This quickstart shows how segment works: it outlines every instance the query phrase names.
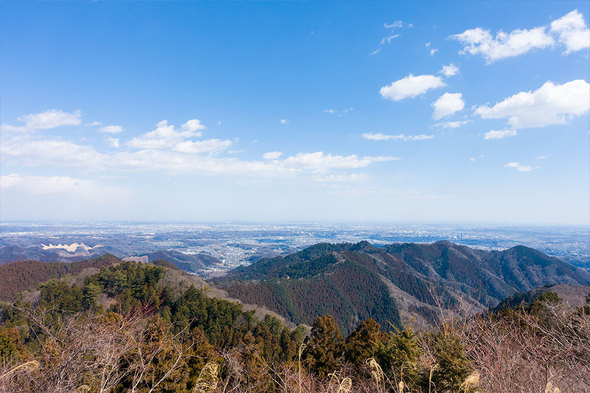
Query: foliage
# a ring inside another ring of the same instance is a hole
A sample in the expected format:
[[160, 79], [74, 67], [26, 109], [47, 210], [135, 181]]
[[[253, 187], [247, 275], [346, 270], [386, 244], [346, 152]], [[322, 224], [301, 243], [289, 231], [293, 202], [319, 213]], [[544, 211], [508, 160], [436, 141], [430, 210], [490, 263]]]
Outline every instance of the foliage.
[[319, 317], [312, 327], [310, 336], [305, 340], [305, 349], [303, 353], [304, 363], [320, 377], [324, 377], [335, 371], [339, 368], [344, 347], [344, 341], [333, 317], [326, 314], [325, 316]]
[[[0, 331], [0, 393], [15, 392], [221, 392], [322, 392], [377, 392], [414, 393], [543, 391], [546, 386], [558, 387], [563, 391], [583, 391], [584, 384], [590, 383], [589, 358], [590, 318], [584, 306], [567, 313], [556, 297], [549, 293], [527, 306], [490, 313], [473, 318], [443, 324], [440, 328], [417, 332], [409, 328], [396, 328], [386, 334], [374, 319], [362, 320], [345, 339], [340, 332], [336, 319], [329, 315], [316, 318], [309, 333], [302, 327], [291, 329], [269, 314], [259, 319], [236, 303], [211, 297], [192, 286], [178, 294], [163, 284], [166, 267], [129, 262], [106, 267], [82, 280], [50, 280], [39, 286], [39, 296], [27, 302], [22, 297], [9, 304], [2, 304]], [[532, 383], [526, 375], [534, 376]], [[309, 253], [322, 251], [321, 247]]]

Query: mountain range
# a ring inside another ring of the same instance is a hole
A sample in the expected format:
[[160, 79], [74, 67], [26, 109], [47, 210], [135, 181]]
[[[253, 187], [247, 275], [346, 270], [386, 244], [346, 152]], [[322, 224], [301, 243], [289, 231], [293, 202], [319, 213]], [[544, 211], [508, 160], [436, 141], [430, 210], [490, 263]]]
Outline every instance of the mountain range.
[[[383, 326], [393, 325], [397, 327], [412, 325], [418, 328], [431, 326], [437, 322], [443, 312], [459, 315], [469, 315], [498, 305], [501, 301], [519, 293], [557, 284], [566, 284], [570, 286], [590, 285], [590, 273], [528, 247], [518, 246], [502, 251], [483, 251], [445, 241], [430, 244], [410, 243], [397, 243], [378, 247], [367, 242], [334, 244], [320, 243], [290, 255], [261, 259], [248, 266], [239, 267], [207, 282], [193, 275], [170, 274], [173, 280], [210, 288], [212, 296], [236, 300], [276, 313], [292, 324], [311, 325], [318, 316], [329, 314], [333, 316], [343, 333], [350, 333], [363, 319], [372, 318]], [[53, 278], [94, 273], [107, 266], [120, 263], [121, 259], [109, 254], [83, 261], [50, 263], [34, 261], [21, 261], [0, 265], [0, 300], [11, 300], [18, 292], [35, 289], [38, 284]], [[186, 255], [172, 250], [147, 254], [147, 261], [173, 270], [195, 272], [205, 266], [217, 263], [216, 259], [205, 255]]]
[[469, 314], [492, 307], [513, 294], [552, 284], [590, 285], [590, 273], [525, 246], [518, 246], [502, 251], [479, 250], [445, 241], [430, 244], [400, 243], [377, 247], [367, 242], [338, 244], [318, 244], [288, 256], [259, 260], [251, 265], [238, 268], [213, 281], [231, 296], [245, 302], [263, 305], [295, 323], [309, 324], [319, 315], [332, 314], [343, 332], [351, 332], [361, 319], [372, 318], [381, 324], [428, 326], [436, 322], [442, 308], [452, 313]]

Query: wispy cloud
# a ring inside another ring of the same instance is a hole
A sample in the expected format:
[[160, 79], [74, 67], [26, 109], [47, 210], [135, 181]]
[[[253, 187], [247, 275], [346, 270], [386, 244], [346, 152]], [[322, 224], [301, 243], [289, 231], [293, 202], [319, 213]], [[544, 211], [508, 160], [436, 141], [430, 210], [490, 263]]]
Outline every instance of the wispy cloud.
[[453, 129], [459, 128], [469, 123], [471, 121], [469, 120], [463, 120], [461, 121], [452, 121], [437, 123], [433, 126], [438, 127], [440, 127], [446, 129], [448, 128]]
[[331, 115], [334, 115], [338, 117], [341, 117], [352, 111], [354, 111], [354, 108], [350, 107], [342, 110], [338, 110], [330, 108], [331, 109], [325, 109], [322, 111]]
[[444, 76], [449, 77], [457, 75], [460, 71], [458, 67], [451, 63], [447, 65], [442, 65], [442, 69], [438, 72], [443, 74]]
[[36, 134], [17, 134], [3, 135], [0, 150], [4, 163], [10, 165], [46, 167], [75, 168], [96, 172], [107, 170], [162, 172], [167, 174], [182, 173], [226, 175], [231, 176], [236, 175], [252, 177], [291, 177], [311, 175], [352, 175], [351, 171], [375, 164], [398, 160], [400, 158], [389, 156], [360, 156], [355, 154], [341, 155], [318, 151], [310, 153], [302, 152], [283, 158], [281, 152], [268, 152], [263, 155], [264, 160], [243, 160], [233, 156], [221, 156], [230, 153], [226, 150], [237, 141], [217, 139], [194, 139], [202, 136], [202, 130], [206, 128], [198, 119], [192, 119], [177, 128], [165, 121], [158, 122], [155, 129], [133, 138], [123, 143], [117, 138], [108, 137], [104, 140], [117, 150], [106, 152], [99, 152], [92, 146], [65, 140], [43, 138]]
[[278, 151], [274, 151], [272, 152], [268, 152], [263, 154], [263, 158], [266, 160], [275, 160], [280, 158], [283, 154], [282, 152]]
[[384, 23], [384, 28], [389, 29], [403, 28], [404, 24], [404, 22], [400, 20], [397, 20], [390, 24]]
[[60, 110], [52, 109], [43, 112], [23, 115], [18, 118], [18, 121], [24, 122], [26, 124], [20, 126], [16, 126], [5, 124], [2, 125], [2, 131], [29, 131], [51, 129], [66, 126], [77, 126], [82, 124], [81, 111], [77, 110], [71, 113]]
[[383, 25], [385, 29], [389, 30], [388, 34], [380, 40], [380, 47], [370, 53], [369, 56], [374, 56], [380, 52], [384, 45], [388, 45], [395, 39], [400, 37], [400, 34], [395, 32], [397, 30], [395, 29], [410, 28], [414, 26], [411, 24], [404, 24], [404, 21], [398, 20], [390, 24], [386, 23]]
[[505, 165], [505, 167], [509, 168], [513, 168], [520, 172], [529, 172], [533, 170], [533, 167], [528, 165], [524, 165], [520, 163], [515, 161], [516, 162], [510, 162]]
[[22, 174], [9, 174], [0, 176], [0, 185], [5, 191], [14, 189], [21, 190], [34, 195], [62, 195], [94, 201], [116, 201], [122, 198], [126, 198], [131, 193], [125, 188], [112, 186], [100, 183], [93, 180], [80, 179], [67, 176], [41, 176]]
[[104, 133], [111, 133], [111, 134], [115, 133], [119, 133], [123, 131], [123, 127], [119, 125], [111, 125], [109, 126], [102, 127], [97, 131]]
[[110, 146], [114, 148], [120, 148], [120, 141], [118, 138], [108, 137], [104, 139], [109, 145]]
[[354, 173], [352, 174], [337, 174], [321, 176], [313, 176], [314, 181], [321, 183], [342, 183], [359, 182], [368, 180], [370, 177], [367, 173]]
[[390, 44], [392, 40], [399, 37], [401, 35], [397, 34], [393, 34], [386, 37], [382, 38], [381, 43], [382, 45], [386, 43], [389, 44]]
[[172, 125], [168, 124], [167, 120], [163, 120], [156, 124], [156, 128], [154, 130], [134, 138], [127, 142], [127, 146], [138, 149], [161, 149], [170, 148], [179, 143], [184, 142], [186, 138], [203, 136], [201, 130], [205, 130], [205, 126], [197, 119], [192, 119], [183, 124], [179, 130]]
[[484, 138], [485, 140], [502, 139], [508, 137], [512, 137], [517, 135], [517, 131], [515, 130], [490, 130], [485, 134]]
[[434, 138], [434, 135], [418, 134], [420, 135], [408, 135], [402, 134], [392, 135], [380, 133], [362, 133], [363, 138], [374, 141], [384, 141], [388, 140], [401, 141], [416, 141], [429, 140]]

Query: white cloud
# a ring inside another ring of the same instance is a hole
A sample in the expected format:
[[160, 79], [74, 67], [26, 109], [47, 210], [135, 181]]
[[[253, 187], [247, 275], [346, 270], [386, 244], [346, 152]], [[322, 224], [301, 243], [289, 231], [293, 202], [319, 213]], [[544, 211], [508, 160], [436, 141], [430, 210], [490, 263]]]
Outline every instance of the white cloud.
[[393, 34], [386, 37], [382, 38], [381, 43], [382, 45], [386, 43], [389, 44], [394, 39], [399, 37], [401, 35], [397, 34]]
[[115, 201], [128, 196], [129, 192], [127, 189], [98, 183], [94, 181], [74, 178], [66, 176], [42, 176], [14, 174], [0, 176], [0, 184], [3, 190], [13, 189], [35, 195], [61, 195], [95, 201]]
[[433, 56], [440, 50], [436, 48], [434, 48], [429, 50], [431, 51], [429, 52], [431, 56]]
[[512, 168], [513, 168], [520, 172], [528, 172], [532, 171], [533, 168], [531, 166], [527, 165], [523, 165], [518, 162], [510, 162], [506, 164], [505, 167]]
[[181, 130], [177, 131], [173, 125], [168, 125], [167, 121], [163, 120], [156, 124], [156, 129], [132, 139], [127, 143], [129, 147], [140, 149], [156, 149], [169, 148], [183, 141], [187, 138], [194, 137], [199, 137], [203, 135], [199, 130], [205, 129], [205, 128], [198, 119], [194, 119], [188, 121], [181, 126]]
[[395, 135], [391, 135], [380, 133], [363, 133], [363, 138], [374, 141], [398, 140], [405, 141], [417, 141], [433, 139], [435, 135], [427, 135], [423, 134], [415, 135], [414, 136], [401, 134]]
[[[5, 164], [11, 166], [29, 166], [65, 168], [78, 168], [91, 171], [160, 172], [168, 174], [182, 173], [258, 177], [274, 177], [291, 178], [303, 175], [312, 180], [314, 176], [320, 175], [324, 176], [333, 175], [349, 176], [351, 171], [377, 163], [400, 159], [388, 156], [358, 156], [353, 154], [346, 156], [321, 152], [307, 153], [299, 153], [283, 159], [280, 152], [268, 152], [263, 155], [264, 160], [241, 160], [235, 157], [220, 157], [215, 155], [226, 151], [234, 142], [229, 140], [213, 139], [195, 141], [190, 138], [201, 135], [200, 129], [205, 128], [198, 122], [187, 122], [178, 129], [164, 121], [157, 124], [156, 129], [127, 141], [125, 149], [119, 149], [123, 145], [118, 138], [106, 137], [105, 141], [118, 150], [101, 153], [89, 145], [83, 145], [72, 142], [52, 139], [44, 139], [36, 134], [24, 133], [2, 135], [0, 146], [0, 154]], [[6, 180], [13, 183], [18, 180], [11, 178]]]
[[438, 98], [432, 105], [434, 108], [433, 117], [436, 121], [444, 117], [449, 116], [463, 109], [465, 104], [462, 98], [462, 93], [449, 93], [447, 92]]
[[108, 137], [105, 140], [111, 147], [118, 148], [120, 147], [120, 142], [118, 138]]
[[483, 118], [508, 119], [508, 124], [514, 128], [541, 127], [559, 124], [566, 124], [570, 118], [582, 115], [590, 111], [590, 84], [583, 80], [574, 80], [561, 85], [548, 81], [535, 91], [521, 92], [505, 99], [492, 107], [484, 106], [478, 107], [475, 112]]
[[351, 107], [341, 110], [331, 109], [333, 108], [323, 110], [323, 112], [327, 113], [331, 115], [335, 115], [339, 117], [341, 117], [354, 110], [355, 109]]
[[363, 133], [363, 138], [370, 140], [376, 141], [380, 141], [394, 139], [395, 137], [396, 136], [380, 133]]
[[[392, 41], [400, 36], [400, 34], [394, 33], [395, 29], [400, 29], [404, 27], [403, 21], [396, 21], [391, 24], [384, 23], [384, 27], [390, 31], [388, 35], [382, 38], [380, 42], [380, 47], [370, 53], [369, 56], [373, 56], [379, 53], [384, 45], [389, 45]], [[408, 24], [406, 27], [410, 28], [414, 26], [412, 24]]]
[[355, 155], [344, 156], [327, 154], [320, 151], [312, 153], [299, 153], [293, 156], [287, 157], [283, 162], [285, 166], [293, 168], [301, 167], [314, 172], [325, 172], [331, 169], [353, 169], [365, 167], [376, 162], [383, 162], [395, 160], [400, 160], [396, 157], [384, 156], [371, 156], [359, 157]]
[[289, 123], [290, 122], [286, 119], [281, 119], [280, 122], [281, 125], [285, 125]]
[[455, 121], [443, 122], [435, 124], [436, 127], [441, 127], [446, 129], [449, 128], [453, 129], [458, 128], [469, 123], [471, 121], [467, 120], [462, 120], [464, 121]]
[[411, 139], [408, 140], [417, 141], [434, 139], [434, 135], [418, 134], [420, 135], [411, 136]]
[[23, 126], [16, 126], [5, 124], [2, 125], [2, 131], [31, 131], [43, 129], [50, 129], [65, 126], [76, 126], [82, 124], [81, 113], [79, 110], [69, 113], [59, 110], [54, 109], [38, 113], [19, 116], [18, 120], [26, 124]]
[[263, 154], [263, 158], [266, 160], [275, 160], [280, 158], [283, 154], [282, 152], [278, 151], [274, 151], [272, 152], [268, 152]]
[[186, 133], [191, 133], [192, 136], [201, 136], [201, 134], [195, 132], [206, 129], [206, 127], [202, 124], [200, 120], [196, 119], [192, 119], [190, 120], [189, 120], [181, 126], [182, 131]]
[[174, 148], [174, 150], [182, 153], [195, 154], [205, 153], [216, 154], [228, 149], [232, 145], [232, 141], [228, 140], [212, 139], [197, 141], [196, 142], [190, 141], [191, 140], [178, 143]]
[[468, 53], [472, 55], [482, 55], [488, 64], [503, 59], [523, 54], [535, 49], [545, 48], [554, 44], [553, 38], [545, 33], [545, 27], [539, 27], [528, 30], [524, 29], [517, 29], [507, 34], [501, 31], [497, 33], [495, 38], [491, 35], [489, 31], [478, 27], [450, 37], [459, 41], [465, 46], [459, 53], [462, 54]]
[[123, 131], [123, 127], [119, 125], [109, 125], [111, 126], [106, 126], [99, 129], [98, 131], [104, 133], [111, 133], [111, 134], [115, 133], [119, 133]]
[[587, 28], [582, 14], [575, 10], [552, 22], [548, 31], [547, 25], [529, 29], [518, 29], [508, 33], [499, 31], [494, 38], [490, 32], [479, 27], [467, 30], [462, 33], [450, 37], [461, 42], [464, 46], [460, 54], [482, 55], [488, 64], [499, 60], [524, 54], [535, 49], [541, 49], [555, 46], [556, 42], [565, 46], [565, 55], [582, 49], [590, 47], [590, 30]]
[[440, 77], [432, 75], [421, 75], [415, 76], [411, 74], [402, 79], [396, 81], [387, 86], [383, 86], [380, 90], [380, 93], [383, 98], [389, 99], [397, 101], [407, 98], [412, 98], [426, 93], [428, 90], [446, 86]]
[[396, 21], [395, 21], [391, 24], [384, 23], [384, 27], [387, 29], [390, 29], [401, 28], [404, 26], [403, 21], [399, 20], [398, 20]]
[[516, 136], [518, 131], [514, 130], [492, 130], [488, 132], [487, 132], [484, 137], [485, 140], [498, 139], [503, 139], [501, 138]]
[[105, 165], [107, 161], [106, 157], [89, 146], [78, 145], [70, 141], [39, 139], [28, 139], [17, 138], [13, 139], [3, 139], [0, 145], [0, 152], [4, 161], [12, 161], [24, 166], [47, 166], [52, 165], [91, 169], [96, 170], [104, 169]]
[[439, 73], [442, 73], [444, 76], [449, 77], [456, 75], [459, 73], [459, 68], [453, 64], [451, 63], [448, 65], [443, 65], [441, 71], [440, 69]]
[[364, 173], [355, 173], [351, 174], [338, 174], [319, 176], [314, 176], [313, 179], [314, 181], [322, 183], [341, 183], [358, 182], [367, 180], [371, 177]]
[[558, 41], [566, 46], [565, 54], [566, 54], [586, 48], [590, 47], [590, 29], [587, 28], [582, 14], [575, 10], [556, 20], [551, 23], [550, 31], [558, 35]]
[[35, 114], [30, 114], [19, 117], [19, 120], [24, 121], [28, 129], [47, 129], [56, 128], [62, 126], [76, 126], [81, 124], [81, 113], [79, 110], [69, 113], [59, 110], [50, 110]]
[[537, 160], [542, 160], [550, 158], [552, 155], [550, 154], [546, 154], [548, 155], [541, 155], [536, 157]]
[[17, 140], [4, 140], [0, 147], [3, 162], [9, 165], [67, 168], [79, 168], [90, 171], [119, 170], [125, 171], [160, 172], [169, 174], [182, 173], [224, 175], [235, 175], [253, 177], [278, 177], [289, 178], [311, 174], [329, 175], [334, 170], [352, 170], [369, 166], [374, 163], [396, 160], [396, 157], [372, 156], [360, 157], [356, 155], [347, 156], [328, 154], [322, 152], [308, 153], [299, 153], [281, 160], [276, 151], [272, 160], [273, 155], [265, 155], [265, 161], [250, 161], [212, 155], [192, 154], [186, 153], [214, 153], [226, 148], [231, 141], [202, 141], [202, 144], [189, 141], [181, 142], [169, 149], [119, 150], [107, 153], [99, 153], [90, 146], [79, 145], [68, 141], [24, 139]]

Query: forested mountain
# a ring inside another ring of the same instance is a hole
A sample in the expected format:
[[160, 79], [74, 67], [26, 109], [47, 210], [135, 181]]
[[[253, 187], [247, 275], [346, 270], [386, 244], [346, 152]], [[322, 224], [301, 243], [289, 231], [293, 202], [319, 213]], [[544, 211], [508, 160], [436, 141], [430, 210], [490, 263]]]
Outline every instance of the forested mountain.
[[44, 249], [40, 246], [21, 247], [16, 245], [2, 245], [0, 248], [0, 265], [12, 262], [27, 260], [33, 260], [43, 262], [74, 262], [84, 260], [107, 253], [104, 249], [100, 248], [88, 250], [82, 247], [79, 247], [71, 252], [60, 248], [56, 248]]
[[28, 260], [8, 263], [0, 266], [0, 300], [7, 301], [13, 299], [16, 294], [23, 291], [36, 288], [39, 284], [53, 278], [60, 278], [68, 275], [77, 274], [85, 270], [97, 271], [104, 267], [120, 262], [121, 260], [112, 255], [108, 254], [96, 258], [83, 261], [67, 263], [63, 262], [59, 262], [51, 263]]
[[[201, 279], [183, 272], [167, 263], [144, 264], [108, 258], [70, 266], [69, 274], [63, 274], [64, 265], [40, 263], [53, 269], [47, 275], [62, 274], [62, 279], [51, 279], [37, 286], [35, 291], [0, 305], [0, 393], [128, 392], [239, 393], [397, 392], [420, 393], [546, 391], [557, 392], [556, 386], [565, 391], [587, 392], [590, 375], [587, 367], [590, 349], [586, 344], [590, 338], [590, 296], [583, 306], [572, 310], [560, 308], [562, 301], [553, 291], [535, 299], [531, 305], [487, 313], [477, 317], [443, 322], [439, 328], [418, 332], [408, 328], [398, 330], [370, 319], [359, 322], [348, 336], [343, 336], [331, 315], [317, 316], [310, 330], [303, 327], [292, 329], [273, 316], [249, 312], [240, 304], [218, 298]], [[365, 244], [331, 246], [323, 245], [304, 251], [303, 257], [322, 258], [327, 248], [367, 256], [374, 251]], [[328, 258], [316, 266], [306, 265], [301, 269], [291, 266], [289, 273], [303, 277], [311, 272], [331, 274], [326, 268], [332, 264], [347, 264], [351, 254], [336, 262]], [[36, 265], [27, 262], [13, 265], [12, 270]], [[273, 275], [281, 277], [280, 269], [273, 269]]]
[[261, 304], [297, 323], [311, 324], [317, 315], [332, 314], [343, 332], [350, 332], [362, 319], [373, 318], [381, 324], [391, 323], [397, 326], [411, 322], [419, 326], [428, 326], [436, 320], [439, 305], [454, 312], [475, 312], [497, 305], [501, 300], [519, 291], [525, 291], [541, 286], [561, 283], [586, 285], [590, 284], [590, 273], [524, 246], [517, 246], [504, 251], [486, 251], [473, 249], [445, 241], [428, 244], [393, 244], [378, 248], [364, 241], [356, 244], [318, 244], [292, 255], [261, 260], [249, 266], [235, 269], [217, 281], [231, 296], [250, 303]]
[[565, 308], [574, 309], [582, 307], [589, 300], [590, 290], [590, 286], [585, 285], [555, 284], [533, 289], [525, 292], [518, 292], [513, 295], [508, 297], [500, 302], [494, 309], [499, 310], [505, 308], [524, 307], [528, 307], [536, 300], [545, 296], [549, 293], [553, 296], [558, 297], [563, 304]]
[[164, 260], [185, 271], [192, 272], [196, 272], [208, 266], [222, 263], [218, 258], [205, 254], [185, 254], [177, 251], [169, 250], [161, 250], [147, 254], [149, 262], [153, 262], [159, 260]]

